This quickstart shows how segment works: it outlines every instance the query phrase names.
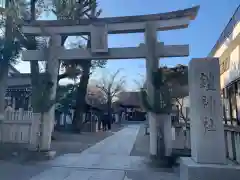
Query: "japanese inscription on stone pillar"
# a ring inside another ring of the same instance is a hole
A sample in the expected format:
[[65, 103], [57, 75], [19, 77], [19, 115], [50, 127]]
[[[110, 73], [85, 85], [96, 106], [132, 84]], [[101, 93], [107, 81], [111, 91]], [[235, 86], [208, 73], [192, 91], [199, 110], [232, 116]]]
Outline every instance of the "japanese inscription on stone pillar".
[[213, 118], [215, 117], [216, 109], [216, 100], [213, 98], [215, 97], [206, 92], [212, 91], [216, 91], [216, 87], [214, 86], [215, 82], [214, 76], [211, 72], [207, 73], [203, 72], [201, 73], [200, 74], [200, 88], [203, 89], [204, 93], [201, 98], [201, 100], [202, 108], [207, 109], [209, 110], [209, 114], [207, 114], [202, 117], [201, 118], [203, 126], [204, 126], [205, 134], [210, 131], [216, 131], [216, 126]]
[[222, 111], [220, 97], [220, 73], [219, 60], [216, 58], [200, 58], [196, 59], [192, 59], [189, 64], [189, 83], [190, 111], [190, 122], [191, 126], [190, 130], [191, 136], [191, 155], [194, 161], [198, 163], [209, 164], [224, 164], [226, 161], [226, 156], [224, 134], [224, 129], [222, 121]]

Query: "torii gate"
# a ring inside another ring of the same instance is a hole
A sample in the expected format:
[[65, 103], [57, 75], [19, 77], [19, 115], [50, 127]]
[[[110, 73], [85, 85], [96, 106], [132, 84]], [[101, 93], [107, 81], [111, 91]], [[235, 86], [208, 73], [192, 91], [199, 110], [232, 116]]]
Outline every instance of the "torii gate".
[[[23, 52], [22, 56], [25, 61], [39, 60], [40, 61], [48, 60], [50, 63], [49, 67], [52, 71], [53, 80], [57, 78], [56, 74], [58, 73], [55, 67], [59, 64], [59, 60], [69, 60], [76, 59], [80, 60], [105, 59], [123, 59], [144, 58], [146, 59], [147, 79], [147, 89], [150, 101], [154, 99], [154, 89], [151, 80], [152, 72], [158, 69], [160, 57], [184, 57], [189, 55], [189, 45], [166, 45], [157, 41], [157, 31], [175, 30], [176, 29], [187, 28], [191, 20], [194, 20], [200, 7], [198, 6], [192, 8], [165, 13], [135, 16], [88, 19], [81, 19], [80, 21], [72, 20], [63, 20], [41, 21], [39, 20], [28, 23], [24, 23], [22, 27], [22, 31], [25, 35], [44, 36], [51, 36], [51, 44], [48, 53], [49, 53], [47, 58], [45, 54], [46, 50], [27, 50]], [[108, 48], [108, 34], [137, 33], [140, 32], [145, 33], [145, 44], [142, 44], [138, 47]], [[61, 46], [61, 35], [91, 35], [91, 49], [82, 49], [78, 48], [72, 49], [66, 49]], [[157, 115], [150, 114], [150, 138], [150, 155], [157, 155]], [[56, 89], [56, 84], [54, 88]]]

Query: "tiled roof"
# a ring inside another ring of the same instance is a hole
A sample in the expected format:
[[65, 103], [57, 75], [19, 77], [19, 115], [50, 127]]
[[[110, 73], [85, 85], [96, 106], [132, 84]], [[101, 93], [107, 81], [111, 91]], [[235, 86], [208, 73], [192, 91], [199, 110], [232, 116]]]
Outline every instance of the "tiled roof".
[[12, 76], [8, 77], [8, 82], [7, 82], [9, 87], [12, 86], [23, 86], [24, 84], [24, 86], [28, 85], [26, 86], [31, 86], [31, 83], [30, 74], [12, 74]]
[[137, 107], [141, 106], [140, 97], [140, 96], [139, 92], [121, 92], [121, 94], [120, 92], [118, 96], [119, 100], [118, 98], [118, 103], [124, 106], [137, 106]]

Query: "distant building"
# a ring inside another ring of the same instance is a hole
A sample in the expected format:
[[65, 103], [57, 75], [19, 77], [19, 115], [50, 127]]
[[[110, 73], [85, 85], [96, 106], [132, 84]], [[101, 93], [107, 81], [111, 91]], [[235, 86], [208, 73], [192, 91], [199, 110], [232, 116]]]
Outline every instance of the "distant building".
[[16, 69], [12, 66], [10, 66], [9, 70], [8, 86], [6, 92], [5, 99], [6, 105], [12, 104], [11, 105], [13, 109], [15, 109], [24, 108], [22, 109], [27, 110], [30, 108], [31, 104], [31, 85], [30, 74], [23, 74], [21, 73]]
[[129, 91], [131, 92], [120, 92], [118, 95], [118, 99], [117, 101], [113, 103], [114, 108], [116, 112], [120, 113], [121, 116], [124, 116], [124, 120], [131, 121], [144, 121], [145, 119], [145, 112], [142, 107], [141, 104], [140, 98], [140, 94], [139, 92], [135, 92]]
[[[16, 109], [22, 108], [25, 110], [27, 110], [31, 108], [31, 94], [32, 90], [31, 81], [31, 77], [30, 73], [21, 73], [16, 69], [12, 66], [11, 65], [9, 69], [8, 86], [5, 97], [6, 102], [6, 106], [7, 105], [11, 104], [12, 108], [18, 110]], [[89, 85], [86, 98], [88, 105], [99, 106], [99, 104], [106, 104], [106, 100], [103, 93], [97, 88], [94, 86]]]

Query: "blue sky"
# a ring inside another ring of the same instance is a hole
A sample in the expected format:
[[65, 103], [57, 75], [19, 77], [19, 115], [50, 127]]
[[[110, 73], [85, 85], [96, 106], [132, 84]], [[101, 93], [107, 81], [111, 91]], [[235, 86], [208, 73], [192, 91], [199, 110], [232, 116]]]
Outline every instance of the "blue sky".
[[[196, 5], [200, 5], [200, 10], [195, 21], [192, 21], [188, 29], [168, 31], [169, 32], [158, 32], [158, 40], [170, 45], [179, 44], [190, 44], [190, 57], [184, 58], [170, 58], [160, 59], [160, 64], [164, 65], [173, 66], [177, 64], [187, 64], [191, 58], [207, 56], [211, 49], [214, 45], [218, 38], [239, 4], [239, 0], [98, 0], [99, 6], [103, 11], [101, 17], [138, 15], [165, 12], [188, 8]], [[107, 67], [108, 71], [113, 72], [120, 68], [124, 69], [121, 73], [127, 77], [127, 86], [131, 89], [137, 85], [133, 81], [141, 78], [140, 74], [145, 74], [145, 60], [112, 60], [108, 62]], [[143, 34], [125, 34], [121, 35], [109, 35], [109, 46], [112, 47], [137, 46], [144, 41]], [[20, 64], [16, 67], [23, 72], [28, 72], [29, 68], [22, 64]], [[93, 78], [98, 77], [102, 70], [97, 70]]]

